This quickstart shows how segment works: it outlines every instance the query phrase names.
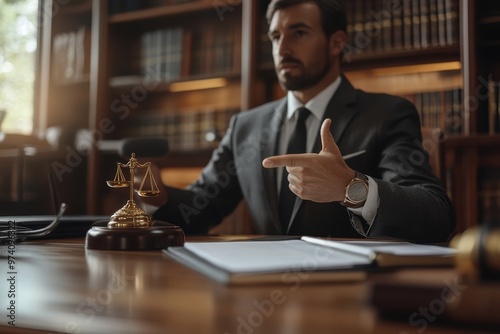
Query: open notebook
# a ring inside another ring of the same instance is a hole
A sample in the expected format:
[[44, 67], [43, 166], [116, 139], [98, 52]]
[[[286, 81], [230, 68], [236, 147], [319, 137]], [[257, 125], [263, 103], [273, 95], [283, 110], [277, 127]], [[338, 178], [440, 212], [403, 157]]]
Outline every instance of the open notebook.
[[450, 248], [430, 245], [421, 245], [403, 242], [361, 241], [335, 241], [326, 239], [307, 237], [292, 240], [262, 241], [200, 242], [186, 242], [183, 247], [170, 247], [163, 252], [180, 262], [220, 282], [228, 284], [268, 282], [292, 282], [299, 278], [305, 281], [315, 282], [319, 281], [358, 280], [364, 278], [368, 269], [404, 266], [447, 266], [453, 264], [454, 250]]

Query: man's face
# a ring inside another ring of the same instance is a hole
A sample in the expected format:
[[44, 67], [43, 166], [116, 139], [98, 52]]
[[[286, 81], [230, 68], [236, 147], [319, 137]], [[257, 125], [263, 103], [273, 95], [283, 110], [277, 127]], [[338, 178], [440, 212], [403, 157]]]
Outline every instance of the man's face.
[[275, 12], [272, 18], [269, 29], [269, 36], [272, 42], [273, 48], [273, 55], [276, 73], [282, 86], [291, 91], [299, 91], [311, 88], [318, 84], [326, 76], [332, 65], [332, 60], [330, 55], [328, 39], [323, 30], [321, 24], [321, 16], [320, 11], [316, 4], [312, 3], [303, 3], [286, 8]]

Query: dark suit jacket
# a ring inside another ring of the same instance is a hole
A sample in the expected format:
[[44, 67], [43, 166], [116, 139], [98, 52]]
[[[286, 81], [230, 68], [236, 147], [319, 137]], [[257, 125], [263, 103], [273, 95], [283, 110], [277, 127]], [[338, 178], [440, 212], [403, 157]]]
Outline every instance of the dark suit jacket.
[[[452, 205], [443, 188], [433, 175], [428, 162], [428, 156], [422, 148], [419, 116], [414, 106], [408, 100], [384, 94], [371, 94], [355, 89], [343, 75], [341, 84], [329, 103], [324, 118], [332, 118], [331, 132], [343, 155], [366, 149], [366, 154], [347, 160], [349, 166], [374, 178], [378, 185], [380, 203], [376, 217], [369, 232], [370, 237], [390, 237], [423, 242], [446, 241], [454, 229], [455, 222]], [[155, 218], [180, 225], [188, 233], [204, 233], [209, 227], [217, 224], [236, 207], [241, 200], [245, 199], [252, 217], [256, 234], [280, 234], [346, 237], [360, 237], [351, 223], [351, 219], [363, 221], [361, 217], [349, 215], [346, 208], [337, 203], [318, 203], [297, 199], [287, 232], [283, 229], [278, 218], [276, 169], [264, 169], [261, 164], [264, 158], [275, 155], [281, 122], [286, 108], [286, 98], [237, 114], [232, 118], [228, 130], [199, 179], [187, 190], [169, 188], [169, 202], [155, 213]], [[321, 151], [321, 141], [318, 133], [314, 153]]]

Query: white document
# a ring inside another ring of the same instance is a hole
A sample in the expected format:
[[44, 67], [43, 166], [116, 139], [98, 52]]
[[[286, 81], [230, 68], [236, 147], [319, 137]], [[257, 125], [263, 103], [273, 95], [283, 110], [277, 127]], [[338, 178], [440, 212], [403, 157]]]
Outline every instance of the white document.
[[312, 270], [318, 270], [351, 268], [358, 265], [368, 265], [373, 261], [368, 257], [347, 252], [329, 247], [325, 247], [300, 240], [281, 240], [279, 241], [245, 241], [223, 242], [207, 242], [185, 243], [184, 247], [196, 255], [217, 266], [232, 273], [255, 272], [272, 272], [297, 269]]

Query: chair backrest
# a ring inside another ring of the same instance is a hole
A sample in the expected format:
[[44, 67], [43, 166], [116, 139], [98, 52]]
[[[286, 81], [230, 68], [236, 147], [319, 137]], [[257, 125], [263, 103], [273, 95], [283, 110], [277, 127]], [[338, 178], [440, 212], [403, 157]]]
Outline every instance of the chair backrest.
[[429, 161], [433, 172], [436, 177], [445, 185], [446, 178], [445, 163], [445, 158], [444, 145], [445, 135], [441, 128], [436, 128], [424, 127], [421, 129], [422, 135], [422, 141], [424, 149], [428, 152], [429, 156]]

